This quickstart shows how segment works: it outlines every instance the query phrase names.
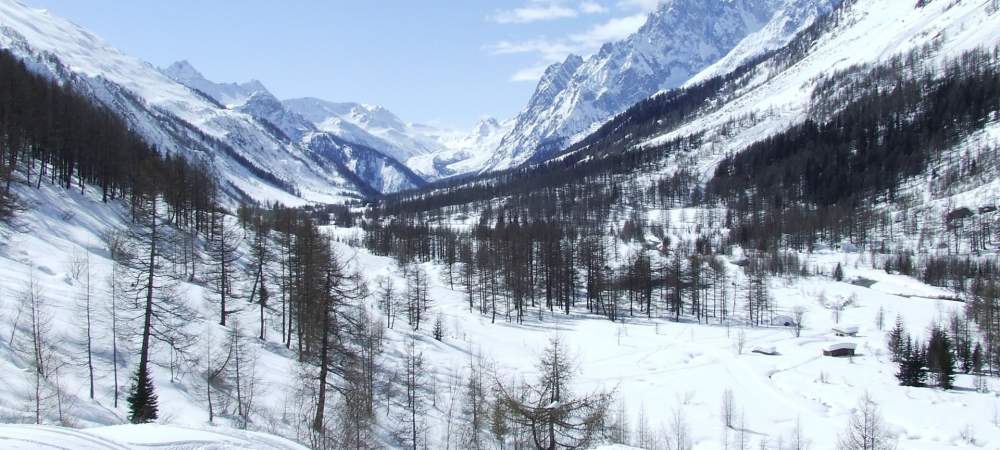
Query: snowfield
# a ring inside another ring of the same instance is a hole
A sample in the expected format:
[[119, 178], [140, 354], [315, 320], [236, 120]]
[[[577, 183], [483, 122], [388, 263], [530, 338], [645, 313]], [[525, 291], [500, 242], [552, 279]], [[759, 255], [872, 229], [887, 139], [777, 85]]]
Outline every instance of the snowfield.
[[[898, 387], [886, 350], [886, 332], [898, 314], [918, 337], [930, 324], [942, 321], [964, 304], [950, 299], [950, 293], [906, 277], [872, 269], [866, 253], [820, 252], [802, 256], [813, 271], [829, 274], [839, 262], [845, 269], [844, 283], [823, 275], [772, 280], [776, 314], [787, 315], [797, 306], [805, 309], [804, 329], [798, 338], [786, 327], [745, 328], [671, 321], [664, 317], [632, 317], [619, 324], [575, 310], [571, 315], [530, 312], [524, 324], [511, 324], [470, 312], [462, 293], [446, 287], [438, 266], [424, 265], [431, 277], [432, 317], [443, 314], [446, 333], [442, 342], [432, 339], [428, 326], [415, 333], [402, 319], [387, 333], [382, 365], [399, 366], [405, 342], [413, 336], [436, 385], [436, 406], [429, 409], [432, 442], [442, 442], [447, 422], [448, 389], [478, 354], [491, 361], [501, 379], [534, 378], [537, 359], [550, 338], [558, 335], [573, 353], [579, 371], [575, 391], [615, 390], [632, 428], [645, 416], [649, 429], [661, 435], [678, 415], [689, 425], [696, 450], [722, 449], [721, 403], [725, 390], [732, 390], [742, 427], [753, 442], [786, 440], [798, 420], [816, 450], [833, 449], [858, 399], [867, 392], [878, 404], [904, 449], [1000, 448], [1000, 383], [989, 379], [990, 393], [975, 392], [971, 376], [958, 375], [954, 391]], [[122, 225], [117, 208], [100, 203], [96, 197], [44, 186], [41, 190], [26, 189], [20, 194], [37, 208], [20, 216], [15, 226], [0, 228], [0, 337], [0, 378], [7, 380], [0, 392], [0, 421], [11, 423], [29, 422], [27, 402], [31, 384], [23, 352], [23, 322], [13, 331], [19, 295], [32, 272], [47, 301], [58, 358], [72, 362], [80, 352], [81, 326], [75, 301], [81, 285], [70, 276], [68, 262], [76, 254], [89, 253], [96, 280], [104, 280], [109, 262], [99, 240], [105, 225]], [[109, 338], [102, 334], [96, 338], [98, 389], [95, 401], [87, 400], [85, 368], [68, 363], [59, 370], [59, 382], [70, 397], [63, 422], [85, 431], [17, 426], [0, 428], [4, 448], [26, 448], [34, 441], [63, 442], [62, 447], [158, 448], [295, 448], [285, 441], [231, 430], [229, 418], [218, 418], [211, 429], [199, 385], [198, 367], [186, 366], [172, 376], [167, 366], [171, 357], [164, 347], [156, 347], [154, 373], [160, 399], [162, 427], [112, 427], [125, 422], [125, 403], [112, 407]], [[292, 437], [305, 420], [287, 416], [292, 398], [289, 385], [296, 375], [294, 354], [285, 350], [272, 329], [270, 339], [251, 343], [259, 354], [260, 395], [250, 429]], [[370, 281], [385, 274], [404, 285], [394, 261], [336, 242], [337, 252]], [[207, 339], [222, 340], [224, 331], [214, 324], [215, 303], [205, 299], [198, 285], [183, 285], [184, 300], [200, 311], [203, 319], [189, 325]], [[855, 358], [822, 357], [823, 348], [843, 341], [857, 346]], [[835, 337], [834, 308], [843, 305], [839, 324], [859, 326], [857, 337]], [[252, 305], [235, 317], [250, 336], [258, 323]], [[128, 353], [118, 365], [124, 398], [133, 357]], [[327, 231], [345, 241], [360, 230], [328, 227]], [[379, 425], [382, 446], [392, 447], [387, 421]], [[755, 347], [775, 349], [774, 357], [750, 352]], [[97, 308], [97, 323], [108, 323], [107, 309]], [[97, 288], [97, 305], [107, 304], [107, 291]], [[878, 328], [874, 318], [884, 309], [885, 331]], [[730, 444], [740, 431], [726, 430]], [[48, 416], [45, 423], [58, 423], [58, 417]], [[374, 300], [366, 302], [375, 315]]]
[[11, 450], [45, 449], [102, 450], [156, 449], [169, 450], [204, 449], [231, 450], [247, 449], [276, 450], [295, 450], [307, 448], [293, 442], [270, 435], [224, 428], [209, 430], [151, 424], [142, 425], [120, 425], [77, 430], [51, 426], [23, 425], [0, 425], [0, 447]]

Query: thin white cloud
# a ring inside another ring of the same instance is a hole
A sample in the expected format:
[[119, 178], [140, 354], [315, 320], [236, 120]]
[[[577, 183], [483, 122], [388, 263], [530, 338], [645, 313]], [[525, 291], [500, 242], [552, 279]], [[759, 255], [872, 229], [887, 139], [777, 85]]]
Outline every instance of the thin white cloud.
[[605, 43], [618, 41], [626, 38], [640, 28], [645, 23], [647, 16], [644, 12], [627, 16], [611, 18], [582, 32], [571, 34], [563, 38], [553, 39], [543, 37], [521, 41], [501, 41], [486, 47], [489, 51], [496, 55], [515, 54], [537, 54], [537, 63], [529, 67], [519, 70], [511, 77], [511, 81], [538, 81], [547, 66], [553, 63], [563, 61], [570, 54], [576, 54], [586, 56], [595, 52]]
[[602, 14], [608, 12], [607, 8], [599, 3], [591, 1], [584, 1], [579, 7], [580, 11], [585, 14]]
[[571, 35], [570, 39], [584, 49], [589, 53], [594, 51], [605, 43], [617, 41], [624, 39], [639, 29], [646, 22], [647, 14], [636, 14], [634, 15], [617, 18], [613, 18], [604, 23], [595, 26], [585, 32]]
[[593, 0], [585, 0], [575, 5], [566, 0], [529, 0], [528, 4], [514, 9], [497, 11], [490, 19], [496, 23], [507, 24], [521, 24], [570, 18], [574, 18], [581, 14], [586, 15], [591, 15], [607, 13], [609, 9], [597, 1]]
[[534, 66], [521, 69], [517, 71], [511, 76], [510, 80], [514, 82], [537, 82], [541, 77], [550, 64], [546, 63], [547, 64], [541, 64]]
[[490, 46], [488, 48], [492, 53], [497, 55], [512, 54], [538, 54], [543, 62], [548, 63], [559, 61], [563, 59], [570, 53], [576, 52], [578, 48], [571, 43], [563, 41], [551, 40], [544, 38], [531, 40], [514, 42], [508, 41], [501, 41]]
[[535, 1], [531, 4], [510, 10], [500, 11], [492, 18], [495, 22], [503, 24], [519, 24], [553, 20], [576, 17], [578, 13], [575, 9], [566, 6], [560, 3], [552, 2]]
[[619, 8], [637, 10], [646, 13], [651, 12], [656, 9], [656, 8], [662, 0], [620, 0], [617, 4]]

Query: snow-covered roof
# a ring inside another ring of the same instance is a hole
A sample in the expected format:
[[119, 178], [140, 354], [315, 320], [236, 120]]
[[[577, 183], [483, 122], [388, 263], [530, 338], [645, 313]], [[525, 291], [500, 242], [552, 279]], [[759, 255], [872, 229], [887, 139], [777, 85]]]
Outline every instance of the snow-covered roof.
[[849, 350], [855, 350], [857, 346], [855, 343], [834, 343], [836, 344], [831, 344], [825, 347], [823, 351]]
[[774, 346], [762, 345], [764, 346], [755, 346], [752, 350], [752, 352], [767, 354], [777, 354], [776, 347]]

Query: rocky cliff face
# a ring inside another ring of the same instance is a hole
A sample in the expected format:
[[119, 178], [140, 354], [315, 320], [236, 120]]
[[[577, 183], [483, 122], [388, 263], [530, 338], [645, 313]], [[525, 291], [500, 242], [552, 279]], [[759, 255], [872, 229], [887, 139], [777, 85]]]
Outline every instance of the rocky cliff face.
[[680, 86], [700, 72], [721, 61], [720, 69], [734, 66], [759, 53], [782, 46], [798, 31], [831, 8], [834, 0], [667, 0], [658, 7], [636, 33], [622, 41], [606, 44], [595, 54], [586, 59], [573, 55], [546, 70], [526, 108], [518, 115], [512, 129], [503, 139], [494, 155], [485, 166], [486, 170], [507, 168], [556, 152], [630, 106], [660, 91]]

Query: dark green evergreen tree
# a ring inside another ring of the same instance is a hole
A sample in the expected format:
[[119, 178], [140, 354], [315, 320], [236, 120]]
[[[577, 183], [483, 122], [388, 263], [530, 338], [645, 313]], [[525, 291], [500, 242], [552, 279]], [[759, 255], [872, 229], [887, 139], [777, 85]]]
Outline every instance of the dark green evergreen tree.
[[971, 359], [972, 363], [972, 372], [975, 374], [979, 374], [982, 372], [984, 365], [984, 358], [981, 344], [977, 343], [974, 348]]
[[906, 337], [906, 332], [901, 317], [897, 316], [894, 327], [890, 332], [888, 336], [888, 345], [892, 361], [897, 363], [901, 362], [907, 342], [905, 341]]
[[444, 336], [444, 323], [442, 315], [438, 315], [435, 321], [432, 332], [434, 339], [438, 341], [442, 341]]
[[140, 366], [134, 375], [133, 382], [127, 400], [129, 407], [129, 419], [131, 423], [136, 424], [151, 422], [158, 418], [158, 401], [151, 376], [145, 366]]
[[927, 349], [927, 365], [929, 369], [934, 375], [934, 381], [936, 385], [944, 389], [950, 389], [953, 387], [954, 375], [956, 371], [956, 363], [951, 340], [947, 332], [939, 327], [935, 326], [932, 330]]
[[927, 376], [925, 365], [925, 360], [921, 345], [916, 343], [907, 336], [903, 342], [899, 363], [899, 370], [896, 376], [902, 386], [921, 387], [925, 385]]

